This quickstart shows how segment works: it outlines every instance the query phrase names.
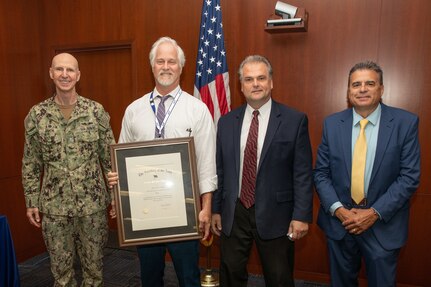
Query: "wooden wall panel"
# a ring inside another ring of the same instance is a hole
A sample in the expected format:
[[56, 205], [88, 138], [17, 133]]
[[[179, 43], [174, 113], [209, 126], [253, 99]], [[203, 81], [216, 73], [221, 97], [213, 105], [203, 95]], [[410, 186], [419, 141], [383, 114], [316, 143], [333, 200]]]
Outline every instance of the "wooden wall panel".
[[0, 213], [7, 216], [16, 248], [16, 256], [21, 260], [41, 253], [44, 249], [40, 231], [31, 227], [25, 215], [25, 209], [24, 198], [21, 183], [21, 163], [24, 138], [24, 118], [35, 101], [42, 99], [43, 79], [40, 59], [41, 55], [39, 34], [40, 30], [38, 10], [38, 1], [0, 1], [0, 97], [2, 105], [0, 116], [0, 157], [1, 161], [0, 168]]
[[[431, 85], [427, 79], [431, 72], [431, 18], [427, 15], [431, 8], [431, 2], [424, 0], [330, 0], [288, 0], [289, 4], [305, 8], [309, 13], [308, 33], [270, 34], [264, 31], [266, 19], [274, 12], [276, 0], [221, 0], [233, 108], [244, 103], [236, 70], [244, 57], [250, 54], [263, 54], [269, 58], [274, 68], [274, 99], [308, 113], [314, 155], [320, 142], [323, 118], [346, 107], [347, 72], [355, 62], [367, 59], [376, 60], [383, 66], [385, 77], [384, 103], [410, 110], [421, 117], [420, 138], [422, 149], [422, 183], [412, 203], [410, 236], [407, 246], [402, 250], [397, 280], [404, 286], [423, 286], [427, 284], [425, 267], [430, 265], [431, 255], [426, 250], [425, 239], [431, 236], [431, 230], [423, 227], [428, 225], [430, 213], [427, 208], [431, 203], [429, 190], [431, 153], [426, 147], [431, 144], [429, 129], [431, 101]], [[153, 42], [161, 36], [170, 36], [176, 39], [184, 49], [187, 59], [181, 82], [182, 88], [191, 93], [193, 88], [194, 75], [202, 1], [190, 0], [176, 1], [166, 0], [152, 1], [130, 0], [87, 0], [66, 1], [44, 0], [32, 3], [32, 9], [23, 9], [28, 1], [18, 0], [13, 4], [1, 2], [0, 35], [0, 52], [7, 65], [7, 70], [2, 70], [0, 91], [4, 102], [10, 109], [0, 116], [6, 127], [1, 130], [2, 139], [13, 133], [9, 140], [0, 144], [1, 155], [5, 154], [9, 167], [1, 167], [2, 173], [14, 177], [13, 186], [19, 189], [19, 174], [22, 143], [22, 128], [15, 129], [17, 123], [21, 123], [30, 106], [45, 98], [51, 92], [51, 82], [47, 74], [51, 59], [57, 47], [75, 47], [123, 42], [132, 43], [131, 55], [125, 50], [110, 52], [103, 56], [98, 53], [79, 54], [80, 60], [91, 65], [81, 64], [84, 73], [80, 88], [89, 87], [88, 96], [96, 98], [109, 109], [116, 137], [125, 105], [152, 89], [154, 85], [148, 59], [148, 53]], [[296, 258], [295, 273], [298, 278], [329, 282], [326, 238], [314, 223], [307, 237], [296, 244]], [[261, 272], [257, 254], [254, 248], [249, 266], [251, 272]], [[23, 214], [21, 197], [6, 197], [10, 204], [17, 207], [17, 214]], [[23, 58], [30, 64], [30, 74], [26, 73], [26, 85], [21, 85], [21, 77]], [[4, 36], [6, 24], [17, 25], [15, 35]], [[219, 263], [217, 239], [213, 249], [213, 267]], [[17, 103], [12, 95], [16, 92], [29, 95], [23, 102]], [[129, 81], [123, 76], [114, 75], [117, 68], [132, 73]], [[117, 82], [120, 90], [127, 89], [123, 84], [130, 84], [128, 91], [118, 94], [109, 91], [116, 88]], [[26, 25], [22, 24], [22, 17], [7, 16], [5, 8], [14, 15], [25, 15]], [[313, 210], [317, 213], [319, 202], [315, 196]], [[28, 232], [29, 226], [14, 227], [14, 231], [20, 229]], [[97, 66], [103, 60], [110, 59], [105, 65]], [[19, 251], [26, 248], [19, 243]], [[121, 102], [117, 107], [111, 103]], [[97, 93], [104, 90], [102, 97]], [[200, 262], [205, 265], [205, 257]], [[106, 71], [99, 75], [101, 69]]]
[[379, 44], [379, 53], [378, 57], [384, 71], [385, 92], [382, 100], [390, 105], [402, 107], [419, 115], [420, 119], [419, 133], [421, 148], [421, 185], [411, 203], [410, 231], [407, 246], [401, 251], [399, 269], [397, 281], [401, 283], [422, 286], [429, 285], [426, 266], [431, 266], [431, 254], [427, 245], [431, 232], [428, 227], [431, 220], [431, 214], [429, 207], [431, 203], [430, 181], [431, 167], [431, 154], [428, 147], [431, 143], [430, 132], [431, 115], [429, 111], [431, 107], [431, 85], [429, 79], [431, 68], [431, 23], [429, 15], [431, 8], [431, 3], [426, 1], [418, 1], [386, 0], [382, 2], [381, 33]]
[[[37, 11], [38, 7], [35, 3], [26, 5], [9, 1], [1, 1], [0, 6], [0, 55], [1, 59], [0, 76], [0, 94], [3, 106], [0, 116], [1, 127], [0, 132], [1, 143], [0, 148], [0, 158], [7, 161], [8, 165], [0, 165], [0, 178], [3, 177], [7, 178], [17, 176], [20, 172], [21, 166], [20, 161], [12, 160], [21, 157], [23, 144], [23, 133], [18, 133], [18, 131], [23, 131], [23, 120], [28, 111], [26, 111], [31, 105], [32, 97], [36, 97], [40, 94], [42, 81], [40, 73], [40, 60], [39, 40], [38, 36], [39, 30], [37, 14], [30, 13], [26, 14], [29, 8], [33, 11]], [[16, 133], [18, 136], [11, 136]]]

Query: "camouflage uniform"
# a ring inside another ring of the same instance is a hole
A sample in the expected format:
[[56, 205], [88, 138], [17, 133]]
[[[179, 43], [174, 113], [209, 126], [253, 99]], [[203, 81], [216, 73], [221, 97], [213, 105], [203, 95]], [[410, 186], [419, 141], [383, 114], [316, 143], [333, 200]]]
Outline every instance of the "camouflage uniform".
[[[51, 261], [51, 269], [55, 279], [55, 286], [76, 286], [73, 268], [74, 255], [78, 251], [83, 271], [83, 279], [82, 286], [103, 286], [102, 265], [103, 248], [106, 244], [108, 228], [106, 214], [106, 209], [110, 202], [110, 194], [106, 191], [105, 178], [107, 172], [111, 169], [109, 145], [115, 142], [109, 122], [109, 115], [100, 104], [78, 95], [78, 100], [69, 120], [65, 120], [52, 97], [33, 107], [25, 119], [25, 142], [22, 171], [22, 178], [27, 208], [36, 207], [43, 213], [42, 230]], [[42, 185], [40, 179], [43, 174]]]

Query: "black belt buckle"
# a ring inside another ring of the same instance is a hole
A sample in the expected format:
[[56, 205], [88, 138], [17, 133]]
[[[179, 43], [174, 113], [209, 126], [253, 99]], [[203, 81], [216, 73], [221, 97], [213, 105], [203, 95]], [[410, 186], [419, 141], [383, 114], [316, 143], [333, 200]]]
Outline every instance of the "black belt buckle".
[[367, 198], [364, 198], [361, 202], [357, 203], [352, 199], [352, 202], [354, 206], [362, 207], [366, 207], [367, 205]]

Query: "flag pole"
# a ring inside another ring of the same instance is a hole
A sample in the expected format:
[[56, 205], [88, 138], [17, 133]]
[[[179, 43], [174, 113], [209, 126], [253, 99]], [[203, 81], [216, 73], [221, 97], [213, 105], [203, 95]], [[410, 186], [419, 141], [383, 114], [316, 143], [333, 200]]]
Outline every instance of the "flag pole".
[[211, 265], [211, 247], [212, 243], [207, 245], [205, 244], [207, 252], [206, 256], [207, 258], [206, 270], [204, 272], [201, 276], [201, 286], [204, 287], [210, 287], [219, 286], [219, 278], [218, 274], [213, 272]]
[[[194, 96], [203, 101], [206, 105], [213, 118], [215, 125], [217, 125], [218, 119], [230, 111], [230, 99], [229, 78], [224, 40], [224, 36], [220, 0], [202, 0], [202, 9], [199, 38], [194, 89]], [[206, 256], [207, 262], [205, 271], [201, 275], [201, 287], [207, 287], [220, 286], [218, 273], [213, 271], [211, 264], [211, 247], [214, 235], [212, 233], [209, 239], [201, 242], [206, 248]]]

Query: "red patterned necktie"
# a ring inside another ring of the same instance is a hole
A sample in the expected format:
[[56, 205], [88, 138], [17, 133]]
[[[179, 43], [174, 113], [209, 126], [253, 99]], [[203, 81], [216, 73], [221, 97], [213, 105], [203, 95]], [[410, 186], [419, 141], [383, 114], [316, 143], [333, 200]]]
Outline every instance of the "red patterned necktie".
[[259, 111], [255, 110], [253, 113], [253, 118], [251, 122], [248, 136], [244, 152], [243, 169], [242, 181], [240, 199], [241, 203], [247, 208], [249, 208], [254, 205], [255, 199], [256, 171], [257, 173], [257, 144], [259, 123], [258, 119]]

